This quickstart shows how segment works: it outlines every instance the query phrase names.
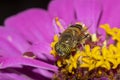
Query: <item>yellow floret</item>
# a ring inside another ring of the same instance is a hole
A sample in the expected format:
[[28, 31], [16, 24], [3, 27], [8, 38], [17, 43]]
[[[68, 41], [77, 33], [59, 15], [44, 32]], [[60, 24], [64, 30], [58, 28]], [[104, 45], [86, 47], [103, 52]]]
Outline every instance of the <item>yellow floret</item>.
[[55, 50], [55, 45], [58, 41], [59, 37], [58, 39], [58, 35], [54, 35], [54, 40], [51, 44], [51, 45], [52, 50], [50, 52], [55, 58], [57, 54]]
[[107, 43], [105, 42], [104, 46], [97, 46], [91, 49], [89, 45], [85, 45], [85, 49], [86, 50], [82, 51], [82, 56], [81, 54], [82, 58], [82, 62], [83, 61], [81, 65], [80, 66], [80, 67], [84, 67], [89, 69], [90, 70], [94, 69], [98, 67], [100, 67], [104, 68], [108, 70], [117, 68], [117, 67], [120, 63], [120, 41], [119, 43], [120, 39], [120, 29], [116, 28], [111, 29], [108, 24], [104, 24], [106, 25], [101, 25], [101, 29], [102, 27], [106, 32], [108, 34], [114, 39], [112, 40], [116, 40], [119, 41], [115, 44], [117, 45], [111, 44], [107, 47], [106, 45]]
[[107, 24], [99, 26], [105, 30], [107, 34], [111, 36], [113, 40], [116, 40], [120, 42], [120, 29], [115, 27], [113, 28], [109, 28], [111, 27]]
[[92, 34], [91, 36], [92, 38], [93, 43], [94, 42], [98, 41], [97, 35], [96, 34]]
[[58, 60], [57, 63], [58, 67], [62, 67], [62, 64], [60, 60]]

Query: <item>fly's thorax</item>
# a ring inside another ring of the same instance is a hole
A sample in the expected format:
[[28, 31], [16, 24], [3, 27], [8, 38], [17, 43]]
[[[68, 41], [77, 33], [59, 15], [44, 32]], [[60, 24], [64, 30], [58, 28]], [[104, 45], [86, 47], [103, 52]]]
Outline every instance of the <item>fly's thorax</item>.
[[76, 32], [74, 40], [75, 39], [77, 39], [78, 43], [81, 44], [81, 43], [86, 41], [87, 40], [91, 37], [90, 33], [88, 32], [88, 28], [84, 26], [77, 24], [73, 26], [70, 27], [75, 29], [72, 30], [75, 32]]
[[72, 48], [75, 48], [77, 44], [79, 39], [78, 38], [79, 35], [77, 34], [78, 33], [72, 30], [67, 29], [63, 34], [61, 34], [59, 41], [59, 43], [65, 43], [63, 44], [68, 45]]

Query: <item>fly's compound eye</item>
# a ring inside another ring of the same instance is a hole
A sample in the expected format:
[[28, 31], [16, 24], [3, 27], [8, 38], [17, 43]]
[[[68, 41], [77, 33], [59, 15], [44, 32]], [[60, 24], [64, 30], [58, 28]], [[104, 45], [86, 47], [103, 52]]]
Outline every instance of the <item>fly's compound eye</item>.
[[56, 43], [55, 46], [55, 50], [59, 56], [64, 56], [64, 54], [62, 50], [61, 45], [58, 43]]
[[56, 51], [59, 56], [64, 56], [64, 57], [70, 54], [71, 52], [71, 47], [67, 44], [60, 43], [62, 44], [56, 43], [55, 48]]

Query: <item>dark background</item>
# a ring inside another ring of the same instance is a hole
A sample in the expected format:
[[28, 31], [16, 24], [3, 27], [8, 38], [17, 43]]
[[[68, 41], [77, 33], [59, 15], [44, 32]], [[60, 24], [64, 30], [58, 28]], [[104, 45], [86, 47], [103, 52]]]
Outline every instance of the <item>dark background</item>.
[[38, 8], [42, 8], [47, 9], [47, 6], [50, 1], [51, 0], [0, 0], [0, 25], [3, 25], [5, 19], [10, 16], [15, 14], [26, 9], [32, 8], [36, 8], [34, 7]]

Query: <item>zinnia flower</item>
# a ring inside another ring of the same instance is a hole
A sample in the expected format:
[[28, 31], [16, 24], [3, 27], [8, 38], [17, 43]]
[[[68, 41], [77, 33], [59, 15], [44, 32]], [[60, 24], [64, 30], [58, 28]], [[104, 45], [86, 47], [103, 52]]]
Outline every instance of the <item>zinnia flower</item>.
[[[120, 38], [120, 34], [119, 23], [120, 19], [119, 14], [120, 8], [119, 4], [120, 4], [119, 0], [52, 0], [49, 5], [47, 11], [42, 9], [33, 8], [33, 9], [26, 10], [13, 16], [12, 16], [5, 20], [4, 26], [0, 28], [0, 79], [3, 80], [44, 80], [49, 79], [53, 77], [53, 79], [73, 79], [71, 80], [77, 79], [81, 79], [86, 80], [90, 79], [93, 80], [100, 79], [104, 80], [113, 79], [118, 79], [120, 74], [120, 67], [119, 69], [120, 63]], [[87, 41], [84, 42], [83, 46], [78, 47], [79, 49], [74, 54], [70, 53], [69, 58], [65, 58], [59, 59], [58, 54], [55, 50], [55, 45], [59, 40], [59, 33], [61, 33], [65, 30], [71, 25], [76, 23], [80, 23], [84, 24], [87, 28], [90, 35], [91, 40]], [[99, 28], [100, 25], [103, 29]], [[51, 52], [53, 55], [49, 54]], [[54, 73], [54, 78], [53, 76]]]

